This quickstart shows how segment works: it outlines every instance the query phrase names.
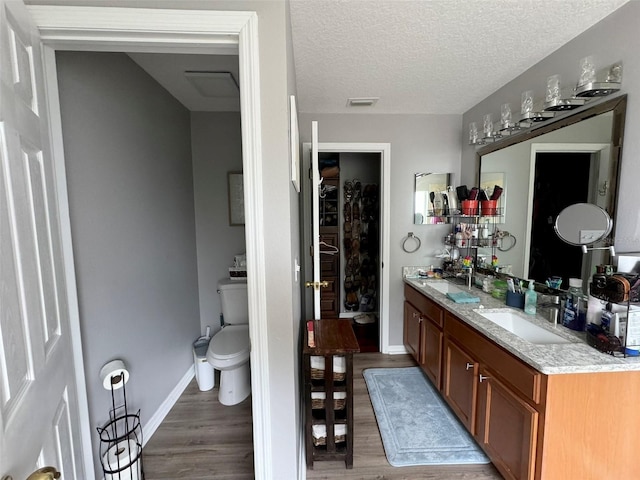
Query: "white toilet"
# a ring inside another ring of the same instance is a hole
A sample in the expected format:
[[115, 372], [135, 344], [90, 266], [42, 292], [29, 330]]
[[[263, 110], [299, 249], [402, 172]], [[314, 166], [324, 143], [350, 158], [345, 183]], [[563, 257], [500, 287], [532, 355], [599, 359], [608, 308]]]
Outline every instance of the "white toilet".
[[207, 352], [207, 360], [215, 369], [220, 370], [220, 383], [218, 396], [221, 404], [229, 406], [241, 403], [250, 393], [250, 350], [247, 285], [245, 280], [235, 280], [225, 279], [218, 282], [218, 291], [220, 295], [224, 324], [221, 330], [212, 337]]

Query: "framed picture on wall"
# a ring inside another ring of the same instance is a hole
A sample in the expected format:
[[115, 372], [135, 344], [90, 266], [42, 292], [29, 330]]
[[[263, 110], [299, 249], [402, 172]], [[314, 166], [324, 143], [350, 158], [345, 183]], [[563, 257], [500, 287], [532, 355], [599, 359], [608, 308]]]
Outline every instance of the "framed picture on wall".
[[245, 225], [244, 206], [243, 179], [243, 172], [228, 172], [228, 195], [229, 217], [229, 224], [232, 226]]

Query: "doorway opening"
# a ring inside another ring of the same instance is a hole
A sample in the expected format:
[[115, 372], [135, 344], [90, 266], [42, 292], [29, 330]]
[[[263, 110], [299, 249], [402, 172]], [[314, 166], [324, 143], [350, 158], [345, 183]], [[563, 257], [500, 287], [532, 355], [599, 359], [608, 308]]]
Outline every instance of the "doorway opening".
[[592, 202], [594, 179], [598, 177], [596, 155], [590, 152], [537, 152], [535, 158], [531, 242], [529, 268], [529, 277], [542, 281], [552, 276], [561, 276], [567, 283], [569, 278], [582, 278], [583, 252], [559, 239], [554, 230], [555, 219], [564, 208], [575, 203]]
[[[157, 71], [201, 70], [225, 62], [237, 72], [238, 56], [142, 54], [131, 56], [121, 52], [61, 51], [56, 52], [57, 77], [65, 145], [66, 174], [71, 226], [74, 237], [76, 273], [85, 359], [85, 372], [97, 371], [113, 354], [114, 345], [123, 332], [132, 340], [151, 330], [158, 344], [174, 344], [178, 348], [167, 348], [161, 358], [148, 361], [149, 353], [121, 341], [120, 352], [145, 378], [137, 381], [147, 394], [132, 388], [129, 403], [154, 419], [162, 399], [160, 387], [148, 380], [156, 367], [167, 371], [169, 379], [185, 373], [184, 355], [193, 340], [208, 331], [215, 336], [221, 328], [221, 309], [218, 284], [229, 279], [235, 257], [245, 253], [244, 217], [243, 203], [234, 197], [228, 173], [242, 170], [242, 147], [238, 88], [235, 92], [236, 109], [205, 107], [208, 97], [201, 100], [198, 112], [166, 82], [166, 75], [153, 75]], [[100, 385], [87, 379], [92, 424], [103, 425], [110, 411]], [[151, 438], [150, 422], [144, 422], [144, 439]], [[171, 364], [181, 364], [180, 371], [171, 370]], [[226, 409], [228, 416], [236, 410]], [[96, 225], [109, 225], [104, 230]], [[200, 96], [196, 90], [190, 97]]]
[[321, 318], [350, 318], [360, 347], [360, 352], [379, 352], [379, 320], [380, 280], [379, 276], [380, 254], [380, 217], [379, 196], [381, 175], [380, 166], [380, 154], [367, 152], [321, 152], [319, 156], [320, 175], [323, 180], [320, 191], [320, 220], [319, 230], [321, 246], [321, 281], [328, 281], [331, 287], [321, 290]]
[[[388, 307], [385, 294], [388, 290], [388, 274], [383, 267], [389, 256], [388, 208], [390, 144], [319, 143], [318, 165], [321, 181], [319, 191], [319, 222], [317, 226], [320, 242], [320, 281], [328, 281], [328, 287], [320, 290], [320, 318], [350, 318], [362, 352], [377, 352], [388, 353]], [[311, 185], [310, 180], [303, 191], [302, 227], [305, 238], [304, 245], [312, 245]], [[313, 318], [313, 298], [308, 288], [304, 296], [304, 311], [307, 318]], [[310, 255], [305, 263], [305, 278], [310, 281], [313, 270]], [[303, 160], [307, 167], [311, 168], [309, 144], [305, 144]]]

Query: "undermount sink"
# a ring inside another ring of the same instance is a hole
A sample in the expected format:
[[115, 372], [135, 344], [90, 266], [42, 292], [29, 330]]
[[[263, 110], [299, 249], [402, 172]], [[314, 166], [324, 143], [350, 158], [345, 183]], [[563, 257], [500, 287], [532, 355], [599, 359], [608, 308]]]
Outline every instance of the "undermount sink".
[[488, 311], [486, 312], [481, 309], [476, 309], [475, 312], [499, 326], [509, 331], [522, 339], [534, 344], [559, 344], [570, 343], [570, 341], [543, 328], [532, 323], [522, 316], [509, 309]]
[[446, 281], [438, 281], [434, 282], [428, 282], [425, 284], [431, 287], [444, 294], [449, 293], [461, 292], [462, 290], [458, 287]]

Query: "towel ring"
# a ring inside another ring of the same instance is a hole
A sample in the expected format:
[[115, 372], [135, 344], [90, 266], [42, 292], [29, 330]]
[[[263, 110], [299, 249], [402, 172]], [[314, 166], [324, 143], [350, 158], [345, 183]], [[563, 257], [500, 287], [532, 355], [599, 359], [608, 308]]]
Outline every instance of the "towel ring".
[[[405, 237], [402, 244], [402, 248], [405, 252], [409, 253], [413, 253], [417, 251], [421, 246], [421, 241], [418, 236], [414, 236], [413, 232], [409, 232], [407, 237]], [[411, 250], [407, 248], [407, 243], [409, 240], [413, 240], [417, 243], [416, 244], [415, 248]]]
[[511, 244], [505, 248], [502, 244], [502, 241], [498, 247], [496, 248], [500, 251], [505, 252], [510, 250], [516, 246], [517, 241], [516, 237], [510, 234], [506, 234], [501, 238], [503, 239], [508, 237], [512, 240]]

